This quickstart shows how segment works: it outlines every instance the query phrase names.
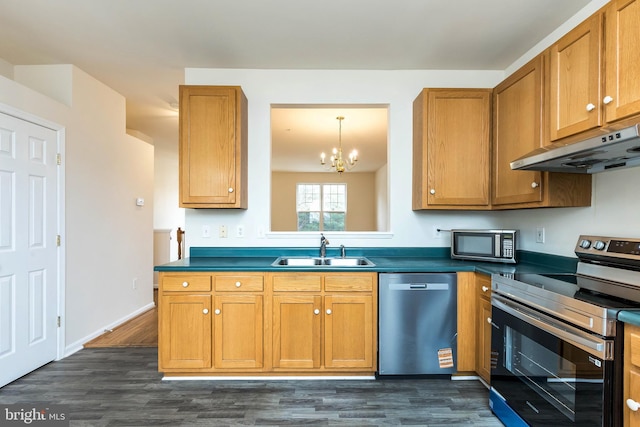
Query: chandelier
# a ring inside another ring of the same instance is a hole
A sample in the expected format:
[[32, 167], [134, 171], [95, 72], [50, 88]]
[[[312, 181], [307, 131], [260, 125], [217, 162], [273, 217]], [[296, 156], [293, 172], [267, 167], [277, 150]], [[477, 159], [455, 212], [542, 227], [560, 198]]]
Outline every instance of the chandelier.
[[[356, 149], [352, 150], [347, 159], [343, 158], [341, 135], [341, 124], [345, 117], [339, 116], [336, 118], [339, 122], [339, 144], [337, 148], [333, 148], [331, 157], [330, 158], [331, 164], [326, 166], [327, 170], [335, 169], [336, 172], [341, 173], [346, 170], [350, 170], [355, 166], [358, 159], [358, 153]], [[323, 151], [321, 154], [321, 165], [326, 165], [326, 156]]]

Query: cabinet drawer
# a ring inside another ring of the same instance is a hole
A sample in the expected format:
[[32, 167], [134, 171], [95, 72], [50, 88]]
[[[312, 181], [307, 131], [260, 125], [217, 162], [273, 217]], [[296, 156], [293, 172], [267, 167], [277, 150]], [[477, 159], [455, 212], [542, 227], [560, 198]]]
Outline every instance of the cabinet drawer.
[[476, 274], [476, 290], [478, 297], [483, 298], [489, 300], [491, 296], [491, 281], [490, 276], [480, 275], [482, 274]]
[[304, 291], [321, 292], [321, 275], [299, 275], [295, 274], [291, 275], [273, 276], [273, 292]]
[[264, 289], [264, 279], [262, 275], [230, 275], [228, 276], [215, 276], [214, 278], [215, 286], [214, 284], [215, 291], [253, 292], [262, 292]]
[[372, 292], [373, 288], [373, 277], [370, 275], [327, 275], [325, 278], [325, 291], [344, 291], [351, 292], [355, 291], [368, 292]]
[[640, 367], [640, 328], [628, 324], [624, 327], [629, 329], [628, 339], [630, 341], [624, 344], [629, 345], [630, 351], [630, 360], [631, 364], [637, 367]]
[[178, 291], [187, 292], [206, 292], [211, 291], [211, 276], [207, 275], [182, 275], [178, 276], [164, 276], [162, 279], [162, 291], [169, 291], [174, 292]]

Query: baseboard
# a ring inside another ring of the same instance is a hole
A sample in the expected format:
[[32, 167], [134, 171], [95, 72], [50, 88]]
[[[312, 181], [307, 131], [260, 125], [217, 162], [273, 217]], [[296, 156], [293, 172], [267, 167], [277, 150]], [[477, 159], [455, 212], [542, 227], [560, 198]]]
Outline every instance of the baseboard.
[[126, 316], [115, 321], [84, 337], [65, 347], [65, 350], [63, 358], [67, 357], [84, 348], [84, 344], [94, 339], [103, 334], [107, 330], [113, 329], [131, 319], [155, 307], [155, 302], [151, 302], [146, 305], [138, 309]]

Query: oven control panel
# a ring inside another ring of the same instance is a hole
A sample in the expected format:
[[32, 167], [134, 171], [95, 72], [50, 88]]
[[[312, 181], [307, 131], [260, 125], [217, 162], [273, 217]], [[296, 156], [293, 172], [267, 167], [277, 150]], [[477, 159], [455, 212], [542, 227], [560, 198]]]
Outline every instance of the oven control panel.
[[591, 257], [588, 255], [616, 258], [621, 258], [631, 260], [636, 260], [640, 261], [640, 239], [608, 237], [601, 236], [581, 235], [576, 245], [575, 252], [578, 256], [585, 255]]

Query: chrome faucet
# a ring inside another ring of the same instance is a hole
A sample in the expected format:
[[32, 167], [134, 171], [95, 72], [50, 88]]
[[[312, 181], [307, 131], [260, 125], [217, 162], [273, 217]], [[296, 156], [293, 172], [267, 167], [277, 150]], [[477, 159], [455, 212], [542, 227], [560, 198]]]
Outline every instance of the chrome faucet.
[[320, 256], [321, 258], [325, 258], [326, 256], [326, 246], [330, 243], [328, 239], [321, 233], [320, 244]]
[[346, 250], [344, 245], [340, 245], [340, 250], [341, 258], [345, 258], [346, 256]]

